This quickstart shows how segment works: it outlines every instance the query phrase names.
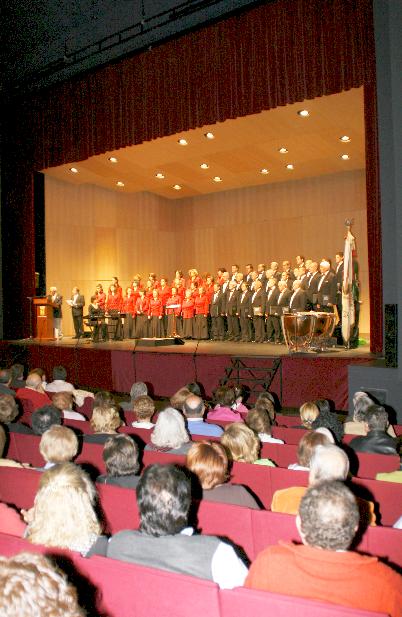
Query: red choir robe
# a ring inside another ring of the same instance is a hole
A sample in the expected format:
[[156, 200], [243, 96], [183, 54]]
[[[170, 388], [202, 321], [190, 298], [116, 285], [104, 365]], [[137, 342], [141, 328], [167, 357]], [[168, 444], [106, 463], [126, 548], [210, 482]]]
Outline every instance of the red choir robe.
[[197, 315], [201, 314], [207, 316], [209, 311], [209, 303], [208, 298], [205, 294], [201, 296], [200, 295], [196, 296], [194, 301], [195, 307], [195, 314]]
[[[171, 297], [167, 299], [166, 306], [166, 312], [168, 315], [174, 313], [177, 317], [180, 316], [181, 312], [182, 301], [179, 295], [178, 294], [176, 295]], [[179, 308], [170, 309], [171, 304], [172, 305], [179, 305]]]
[[106, 303], [106, 296], [105, 292], [101, 291], [103, 292], [97, 292], [95, 293], [99, 306], [99, 308], [105, 311]]
[[158, 317], [163, 315], [163, 307], [162, 300], [159, 298], [156, 299], [152, 297], [149, 302], [149, 304], [148, 315], [152, 317], [156, 316]]
[[107, 300], [106, 307], [106, 311], [109, 312], [113, 310], [117, 311], [121, 311], [122, 309], [123, 299], [121, 295], [119, 295], [116, 291], [115, 295], [109, 294]]
[[168, 299], [170, 297], [171, 293], [171, 288], [166, 285], [164, 288], [160, 287], [159, 290], [159, 297], [162, 301], [162, 303], [163, 307], [165, 307]]
[[214, 293], [214, 283], [211, 283], [209, 286], [205, 284], [204, 285], [205, 295], [207, 296], [209, 305], [211, 303], [211, 299]]
[[188, 319], [193, 317], [194, 315], [194, 299], [192, 298], [185, 298], [182, 303], [182, 313], [183, 319]]
[[144, 298], [138, 297], [135, 304], [135, 310], [138, 315], [144, 314], [148, 314], [149, 308], [149, 300], [150, 299], [145, 296]]
[[135, 299], [133, 294], [130, 296], [125, 296], [123, 302], [122, 308], [122, 312], [126, 313], [130, 313], [131, 315], [135, 315]]

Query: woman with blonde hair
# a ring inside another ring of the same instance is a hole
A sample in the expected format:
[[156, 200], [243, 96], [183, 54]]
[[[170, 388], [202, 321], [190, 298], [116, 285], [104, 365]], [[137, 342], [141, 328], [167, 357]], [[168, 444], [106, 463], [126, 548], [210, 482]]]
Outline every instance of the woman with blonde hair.
[[29, 524], [26, 533], [27, 540], [35, 544], [42, 544], [48, 547], [54, 547], [65, 548], [79, 552], [84, 556], [88, 556], [94, 552], [101, 552], [101, 548], [107, 540], [101, 534], [101, 528], [94, 509], [96, 490], [88, 475], [79, 467], [71, 463], [67, 463], [55, 466], [42, 475], [38, 491], [36, 495], [33, 508], [27, 512], [23, 511], [26, 520]]
[[110, 435], [116, 434], [118, 429], [123, 423], [120, 416], [119, 411], [117, 406], [113, 404], [102, 406], [94, 407], [90, 423], [91, 427], [94, 432], [93, 434], [84, 436], [84, 442], [104, 444]]
[[269, 459], [259, 459], [260, 445], [260, 441], [256, 435], [249, 427], [242, 423], [234, 423], [227, 426], [221, 438], [221, 443], [225, 448], [228, 454], [229, 459], [236, 462], [244, 462], [269, 466], [275, 466], [273, 462]]
[[166, 452], [176, 454], [186, 454], [191, 446], [190, 438], [186, 430], [183, 417], [176, 409], [168, 408], [159, 413], [154, 429], [151, 435], [151, 443], [146, 445], [145, 450], [150, 450], [162, 452]]
[[187, 454], [186, 465], [189, 470], [196, 475], [202, 488], [202, 498], [209, 501], [233, 504], [247, 507], [255, 509], [259, 509], [258, 504], [246, 488], [241, 485], [228, 483], [229, 478], [228, 467], [228, 458], [224, 447], [219, 443], [206, 440], [193, 443]]
[[303, 428], [311, 429], [313, 423], [319, 415], [319, 409], [317, 405], [313, 402], [306, 402], [301, 406], [299, 411], [302, 425]]
[[71, 461], [76, 455], [78, 450], [78, 439], [74, 432], [68, 427], [57, 425], [53, 425], [42, 435], [39, 446], [39, 450], [46, 463], [43, 469], [46, 470], [58, 464]]

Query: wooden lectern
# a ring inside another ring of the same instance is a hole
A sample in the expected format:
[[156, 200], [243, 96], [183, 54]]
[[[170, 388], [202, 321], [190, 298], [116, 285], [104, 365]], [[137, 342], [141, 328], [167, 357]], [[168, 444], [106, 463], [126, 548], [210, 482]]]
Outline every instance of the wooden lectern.
[[54, 340], [53, 313], [53, 304], [45, 297], [41, 298], [34, 298], [33, 303], [35, 307], [35, 338], [42, 340]]

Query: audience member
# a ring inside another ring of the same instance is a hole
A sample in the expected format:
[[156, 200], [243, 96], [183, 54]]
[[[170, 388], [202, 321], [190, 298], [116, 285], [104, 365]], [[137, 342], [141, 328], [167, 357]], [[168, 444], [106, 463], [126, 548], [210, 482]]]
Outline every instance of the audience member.
[[213, 536], [201, 535], [192, 535], [193, 530], [187, 527], [188, 515], [191, 503], [191, 488], [190, 481], [182, 471], [172, 465], [151, 465], [145, 469], [137, 486], [137, 500], [141, 522], [139, 531], [128, 530], [122, 531], [113, 536], [107, 545], [107, 556], [112, 558], [215, 581], [222, 588], [231, 588], [242, 585], [248, 570], [237, 556], [232, 547]]
[[366, 435], [357, 437], [351, 440], [350, 447], [359, 452], [364, 452], [393, 455], [397, 454], [397, 440], [389, 436], [386, 432], [389, 424], [387, 411], [382, 406], [376, 405], [372, 405], [366, 410], [364, 423], [366, 430]]
[[76, 456], [78, 449], [78, 439], [74, 432], [70, 429], [63, 426], [53, 425], [42, 435], [39, 446], [39, 450], [45, 461], [45, 465], [43, 470], [49, 469], [58, 464], [70, 461]]
[[93, 408], [98, 407], [111, 406], [115, 405], [115, 400], [113, 396], [110, 392], [106, 391], [98, 391], [94, 396], [93, 404]]
[[17, 396], [15, 390], [11, 388], [12, 375], [10, 370], [6, 369], [0, 369], [0, 395], [8, 395], [13, 397]]
[[243, 401], [244, 397], [244, 388], [239, 384], [234, 384], [232, 387], [234, 392], [235, 400], [231, 408], [242, 415], [243, 419], [244, 419], [248, 412], [248, 408], [244, 405]]
[[289, 595], [299, 596], [347, 606], [357, 609], [382, 612], [395, 617], [399, 617], [402, 604], [402, 578], [387, 566], [379, 562], [376, 557], [361, 555], [348, 550], [351, 545], [359, 525], [359, 512], [355, 498], [348, 488], [340, 482], [330, 482], [326, 481], [307, 490], [301, 501], [297, 524], [303, 545], [296, 545], [284, 543], [269, 547], [259, 554], [250, 569], [245, 586], [251, 588]]
[[228, 467], [228, 460], [226, 452], [223, 446], [217, 442], [204, 441], [193, 443], [187, 455], [186, 465], [189, 470], [196, 475], [200, 483], [202, 490], [202, 498], [208, 501], [218, 502], [239, 505], [255, 509], [259, 509], [258, 504], [246, 488], [238, 484], [232, 484], [228, 482], [229, 478]]
[[222, 435], [223, 430], [220, 426], [204, 422], [203, 418], [205, 410], [205, 406], [201, 397], [191, 394], [186, 399], [183, 406], [183, 412], [187, 422], [187, 427], [190, 435], [197, 435], [214, 436], [218, 437]]
[[258, 396], [254, 406], [255, 409], [264, 409], [268, 414], [270, 418], [271, 424], [272, 426], [276, 425], [276, 419], [275, 402], [274, 398], [271, 393], [267, 391], [262, 391]]
[[55, 366], [52, 371], [53, 381], [47, 384], [45, 388], [47, 392], [74, 392], [74, 385], [66, 381], [67, 376], [67, 372], [64, 366]]
[[319, 409], [317, 405], [313, 402], [306, 402], [300, 406], [299, 414], [300, 412], [301, 425], [302, 427], [310, 430], [314, 421], [315, 421], [319, 414]]
[[26, 386], [23, 388], [19, 388], [16, 393], [16, 398], [22, 402], [23, 406], [25, 402], [29, 403], [32, 411], [33, 411], [51, 403], [49, 396], [44, 392], [41, 377], [37, 372], [31, 372], [26, 379]]
[[117, 406], [109, 403], [110, 404], [99, 407], [94, 407], [90, 423], [91, 427], [94, 432], [93, 434], [88, 434], [84, 435], [84, 442], [103, 444], [106, 442], [110, 435], [117, 433], [117, 430], [123, 423], [120, 417]]
[[150, 438], [151, 442], [145, 448], [145, 450], [155, 450], [161, 452], [167, 452], [175, 454], [186, 454], [191, 446], [190, 438], [186, 430], [183, 416], [175, 409], [168, 408], [159, 413], [156, 423]]
[[53, 395], [52, 402], [53, 406], [57, 408], [61, 412], [63, 419], [69, 419], [73, 420], [84, 421], [88, 419], [82, 414], [73, 410], [73, 394], [70, 392], [65, 392], [61, 391], [57, 392]]
[[5, 617], [85, 617], [85, 612], [79, 607], [75, 588], [68, 582], [66, 577], [46, 556], [35, 553], [22, 553], [9, 557], [0, 557], [0, 614]]
[[32, 433], [31, 429], [23, 423], [16, 421], [19, 414], [19, 410], [16, 403], [15, 399], [10, 395], [4, 394], [0, 394], [0, 423], [4, 424], [7, 428], [8, 432], [15, 432], [28, 434]]
[[261, 408], [255, 408], [249, 411], [245, 419], [246, 425], [257, 434], [261, 443], [275, 443], [284, 444], [283, 440], [272, 437], [271, 430], [271, 422], [270, 417], [266, 409], [259, 407]]
[[30, 542], [50, 547], [67, 548], [87, 556], [98, 551], [106, 539], [101, 534], [101, 528], [94, 509], [96, 490], [88, 475], [79, 467], [71, 463], [64, 463], [47, 470], [41, 477], [38, 493], [36, 495], [33, 508], [27, 512], [22, 511], [28, 524], [26, 536]]
[[243, 416], [237, 411], [232, 408], [235, 402], [235, 394], [233, 388], [226, 386], [219, 386], [214, 393], [214, 409], [208, 412], [207, 416], [208, 420], [230, 422], [243, 422]]
[[51, 404], [52, 405], [46, 405], [38, 409], [32, 413], [31, 418], [31, 424], [34, 434], [39, 435], [43, 435], [51, 426], [56, 425], [61, 425], [62, 416], [59, 410], [55, 406]]
[[6, 447], [7, 440], [7, 436], [4, 429], [0, 424], [0, 468], [5, 466], [10, 467], [24, 467], [21, 463], [8, 458], [2, 458]]
[[103, 459], [105, 463], [106, 470], [106, 474], [100, 475], [96, 481], [105, 484], [111, 484], [127, 488], [136, 488], [139, 478], [138, 472], [140, 467], [138, 459], [139, 453], [137, 444], [130, 436], [123, 434], [110, 436], [104, 444], [103, 453]]
[[319, 414], [312, 424], [312, 428], [317, 429], [321, 427], [325, 427], [329, 429], [333, 434], [337, 442], [341, 443], [344, 433], [343, 425], [339, 420], [337, 416], [333, 411], [332, 413], [328, 400], [324, 399], [319, 399], [315, 401], [315, 403], [319, 410]]
[[178, 390], [170, 399], [170, 406], [174, 409], [181, 412], [186, 398], [192, 394], [190, 390], [189, 390], [185, 387], [183, 387]]
[[121, 402], [120, 404], [121, 408], [125, 411], [133, 411], [133, 405], [137, 398], [148, 395], [148, 389], [146, 384], [142, 382], [134, 382], [131, 387], [130, 394], [130, 402]]
[[234, 423], [226, 427], [221, 439], [222, 444], [226, 450], [230, 460], [238, 462], [243, 462], [271, 466], [275, 466], [271, 460], [266, 458], [260, 460], [259, 455], [261, 445], [259, 440], [255, 433], [250, 428], [244, 424]]
[[202, 393], [200, 385], [196, 382], [190, 382], [184, 386], [190, 393], [201, 398], [202, 398]]
[[39, 367], [37, 368], [31, 369], [28, 374], [37, 374], [41, 378], [42, 386], [42, 390], [44, 393], [47, 385], [47, 378], [45, 370]]
[[335, 442], [330, 432], [331, 438], [321, 432], [323, 429], [319, 429], [316, 431], [311, 431], [303, 435], [299, 442], [297, 452], [297, 464], [290, 464], [287, 468], [294, 470], [309, 471], [311, 459], [315, 448], [319, 445], [327, 445]]
[[24, 372], [24, 366], [18, 363], [14, 363], [10, 368], [11, 376], [11, 382], [10, 387], [16, 390], [16, 389], [25, 387]]
[[155, 404], [151, 397], [147, 395], [143, 395], [138, 397], [137, 397], [133, 403], [133, 411], [136, 417], [136, 421], [132, 421], [132, 426], [137, 428], [146, 429], [151, 429], [154, 427], [154, 423], [151, 421], [153, 416], [155, 412]]

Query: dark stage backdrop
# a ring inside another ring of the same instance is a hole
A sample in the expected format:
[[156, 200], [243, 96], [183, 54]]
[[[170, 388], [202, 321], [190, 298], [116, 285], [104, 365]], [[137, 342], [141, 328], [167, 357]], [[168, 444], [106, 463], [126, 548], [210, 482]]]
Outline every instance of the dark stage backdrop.
[[382, 306], [381, 251], [381, 226], [378, 181], [378, 161], [375, 88], [375, 57], [371, 0], [278, 0], [182, 37], [155, 48], [12, 104], [5, 112], [5, 142], [7, 157], [3, 158], [3, 198], [4, 260], [11, 274], [4, 277], [4, 326], [6, 338], [19, 338], [28, 334], [29, 306], [25, 298], [34, 292], [34, 245], [33, 172], [48, 167], [85, 159], [93, 155], [197, 127], [324, 95], [328, 95], [364, 85], [365, 90], [366, 154], [368, 230], [371, 317], [371, 350], [381, 353], [383, 344]]

